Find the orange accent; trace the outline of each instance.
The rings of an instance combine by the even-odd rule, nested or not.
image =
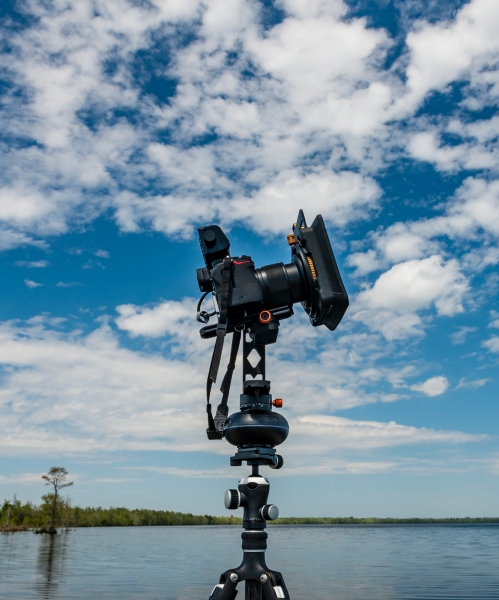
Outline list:
[[[290,234],[286,236],[287,238],[288,244],[291,245],[295,243],[296,243],[296,238],[295,240],[294,234]]]
[[[282,408],[283,404],[283,400],[281,399],[276,399],[272,401],[272,405],[276,407],[277,408]]]
[[[269,311],[265,310],[261,312],[259,316],[259,319],[262,324],[266,324],[270,322],[272,317],[271,313]]]
[[[311,257],[310,256],[306,256],[312,276],[313,280],[317,279],[317,274],[315,268],[315,266]]]

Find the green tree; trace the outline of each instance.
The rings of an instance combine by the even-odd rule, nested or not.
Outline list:
[[[66,469],[62,467],[52,467],[47,474],[41,476],[41,478],[45,480],[45,485],[50,486],[52,489],[50,493],[43,496],[43,499],[49,507],[50,513],[50,531],[55,531],[55,527],[57,522],[57,517],[58,513],[62,507],[63,503],[62,499],[60,497],[60,491],[65,488],[72,486],[75,482],[67,482],[66,479],[68,473]]]

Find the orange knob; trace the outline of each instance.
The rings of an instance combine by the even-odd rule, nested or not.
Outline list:
[[[259,319],[262,324],[266,324],[270,322],[272,317],[271,313],[269,311],[265,310],[261,312],[259,316]]]
[[[283,404],[283,400],[281,399],[276,399],[272,401],[271,404],[277,408],[282,408]]]

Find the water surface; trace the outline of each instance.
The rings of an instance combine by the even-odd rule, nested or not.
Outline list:
[[[499,600],[499,525],[294,526],[269,526],[269,547],[266,564],[283,573],[292,600],[435,600],[448,599]],[[0,534],[0,598],[9,600],[31,598],[36,599],[207,600],[222,571],[240,565],[240,527],[206,526],[174,527],[88,528],[51,536],[26,533]],[[244,600],[242,584],[238,597]]]

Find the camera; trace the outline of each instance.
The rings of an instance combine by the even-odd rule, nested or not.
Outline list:
[[[292,232],[287,238],[291,251],[291,260],[288,264],[278,263],[256,268],[250,256],[240,256],[231,258],[227,308],[227,333],[251,324],[258,343],[270,344],[277,340],[279,321],[292,315],[294,304],[301,303],[308,315],[313,326],[325,325],[329,330],[334,330],[341,320],[348,306],[349,302],[338,268],[322,216],[318,214],[311,226],[307,226],[303,212],[301,209]],[[224,259],[230,256],[230,241],[217,224],[198,228],[200,244],[206,266],[197,270],[197,278],[200,290],[206,294],[212,291],[215,305],[215,312],[219,313],[222,300]],[[216,336],[217,325],[202,327],[200,332],[202,339]],[[198,309],[198,321],[206,323],[210,315]]]

